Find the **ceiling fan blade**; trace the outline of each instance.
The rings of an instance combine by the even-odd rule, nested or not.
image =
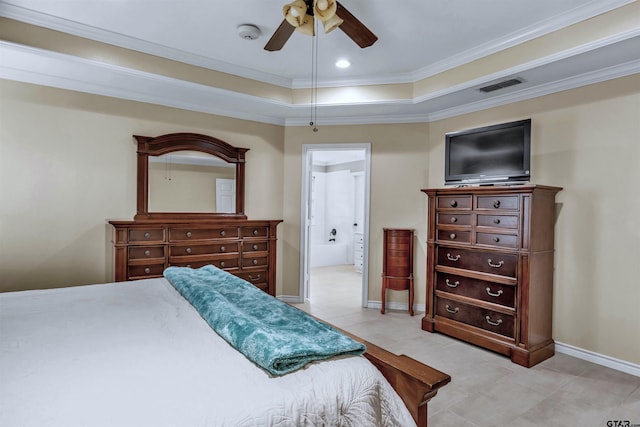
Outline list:
[[[362,48],[370,46],[376,42],[378,38],[361,22],[345,8],[339,3],[337,3],[336,15],[344,21],[339,27],[343,32]]]
[[[285,18],[276,30],[270,39],[265,46],[264,49],[268,51],[277,51],[281,49],[285,44],[293,33],[295,29],[292,25],[288,23]]]

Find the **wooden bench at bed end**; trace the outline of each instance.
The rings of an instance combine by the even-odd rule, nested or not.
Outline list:
[[[405,355],[397,355],[345,331],[341,332],[366,345],[367,350],[364,355],[370,362],[374,364],[400,396],[412,415],[418,427],[427,427],[427,407],[429,400],[435,396],[440,388],[451,381],[451,377],[444,373]]]

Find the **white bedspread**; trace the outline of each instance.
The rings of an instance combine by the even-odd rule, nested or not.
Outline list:
[[[116,427],[171,426],[408,426],[415,425],[407,409],[380,373],[364,357],[350,357],[312,364],[292,374],[274,378],[250,362],[212,331],[191,306],[163,278],[139,281],[40,291],[29,291],[0,294],[0,426]]]

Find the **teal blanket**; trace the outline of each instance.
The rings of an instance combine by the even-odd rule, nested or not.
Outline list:
[[[358,355],[364,353],[365,346],[303,312],[269,295],[247,282],[213,266],[209,265],[198,269],[182,267],[169,267],[163,272],[166,278],[186,300],[190,302],[203,318],[218,334],[249,359],[273,375],[282,375],[296,370],[313,361],[326,359],[339,355]]]

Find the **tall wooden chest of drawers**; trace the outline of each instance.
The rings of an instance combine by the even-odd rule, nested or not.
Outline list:
[[[244,220],[174,221],[136,220],[134,221],[108,221],[114,226],[115,272],[115,281],[123,281],[157,277],[161,277],[164,269],[170,266],[179,266],[197,268],[210,264],[242,278],[275,297],[277,226],[281,220]]]
[[[381,313],[384,314],[386,307],[386,296],[387,290],[409,290],[408,307],[410,315],[413,316],[414,288],[413,261],[414,229],[405,229],[383,228],[383,261],[382,284],[382,302]]]
[[[555,196],[562,188],[534,185],[515,185],[511,186],[468,187],[421,190],[428,195],[428,216],[426,313],[422,321],[422,329],[431,332],[438,331],[509,356],[514,363],[530,367],[553,355],[552,320]]]

